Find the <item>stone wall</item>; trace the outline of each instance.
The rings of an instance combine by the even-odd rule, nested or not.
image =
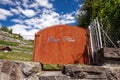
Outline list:
[[[37,78],[37,73],[40,72],[41,68],[40,64],[35,62],[24,62],[12,61],[8,61],[0,60],[0,80],[39,80],[38,76]]]
[[[104,48],[103,50],[104,56],[104,60],[103,58],[104,62],[104,65],[112,65],[110,66],[115,65],[113,66],[117,65],[115,66],[120,65],[120,48]]]
[[[38,62],[28,62],[14,61],[0,60],[0,80],[120,80],[120,65],[116,66],[112,65],[114,66],[107,65],[101,66],[85,65],[73,64],[75,65],[64,65],[62,71],[42,71],[41,68],[41,64]]]
[[[63,71],[64,74],[68,76],[70,76],[71,79],[75,79],[76,80],[76,79],[85,80],[120,80],[120,66],[115,67],[107,66],[99,66],[85,65],[65,65]]]

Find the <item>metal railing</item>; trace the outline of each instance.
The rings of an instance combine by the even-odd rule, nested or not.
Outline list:
[[[100,25],[98,21],[98,18],[96,18],[92,24],[88,27],[87,32],[87,39],[88,37],[87,41],[88,45],[87,46],[89,55],[90,53],[91,55],[93,64],[94,62],[95,64],[94,60],[95,62],[95,56],[94,56],[97,52],[103,48],[102,40],[101,33]]]
[[[88,52],[91,56],[92,60],[92,63],[98,63],[98,59],[96,59],[102,56],[101,51],[104,47],[111,47],[116,48],[120,47],[120,32],[119,35],[118,32],[115,32],[113,33],[115,34],[109,33],[111,34],[107,34],[103,28],[102,24],[99,23],[98,19],[97,17],[89,27],[88,26],[87,33],[87,44]],[[117,33],[116,35],[115,33]],[[96,56],[97,54],[97,58]]]

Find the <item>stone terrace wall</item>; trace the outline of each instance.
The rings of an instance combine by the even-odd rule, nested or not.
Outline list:
[[[37,73],[40,72],[41,68],[40,64],[38,63],[33,62],[35,63],[32,62],[25,62],[11,61],[6,61],[0,60],[0,80],[39,80],[38,76],[37,78]]]
[[[83,65],[64,65],[63,70],[61,71],[43,71],[42,72],[40,63],[34,62],[28,62],[14,61],[10,61],[0,60],[0,80],[120,80],[120,65],[116,66],[110,66],[106,65],[102,66]]]

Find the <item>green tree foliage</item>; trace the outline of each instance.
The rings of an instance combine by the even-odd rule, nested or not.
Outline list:
[[[99,21],[102,21],[104,27],[108,32],[111,31],[113,32],[117,30],[118,31],[120,31],[120,19],[119,21],[120,17],[120,0],[84,0],[82,8],[79,13],[80,13],[78,16],[78,26],[81,26],[85,28],[91,23],[89,22],[92,22],[95,17],[97,17],[101,20]],[[84,12],[84,14],[81,13]]]
[[[85,28],[87,28],[90,23],[91,19],[92,10],[91,5],[92,5],[90,0],[84,0],[82,8],[79,13],[78,16],[78,26]]]
[[[115,43],[119,40],[120,40],[120,0],[84,0],[83,5],[79,12],[78,19],[78,26],[80,26],[85,28],[89,27],[87,26],[90,25],[91,22],[97,17],[98,17],[100,23],[101,22],[102,22],[104,30],[108,33],[111,39],[114,39]]]
[[[10,30],[5,26],[3,26],[3,28],[2,26],[0,30],[7,32]]]
[[[18,34],[18,36],[19,38],[23,38],[21,34]]]
[[[13,30],[11,29],[10,28],[9,33],[12,34]]]
[[[13,31],[11,30],[13,29],[8,29],[6,26],[2,26],[0,29],[0,30],[10,33],[11,35]]]

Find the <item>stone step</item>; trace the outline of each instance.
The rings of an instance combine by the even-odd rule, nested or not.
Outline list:
[[[112,59],[116,59],[120,60],[120,48],[104,48],[104,58]]]
[[[120,65],[120,48],[105,48],[103,49],[104,57],[104,64],[116,65]]]
[[[69,76],[74,79],[103,79],[101,80],[107,79],[106,73],[105,72],[105,68],[101,66],[96,66],[82,65],[65,65],[63,71],[63,73],[67,75],[68,76]]]

